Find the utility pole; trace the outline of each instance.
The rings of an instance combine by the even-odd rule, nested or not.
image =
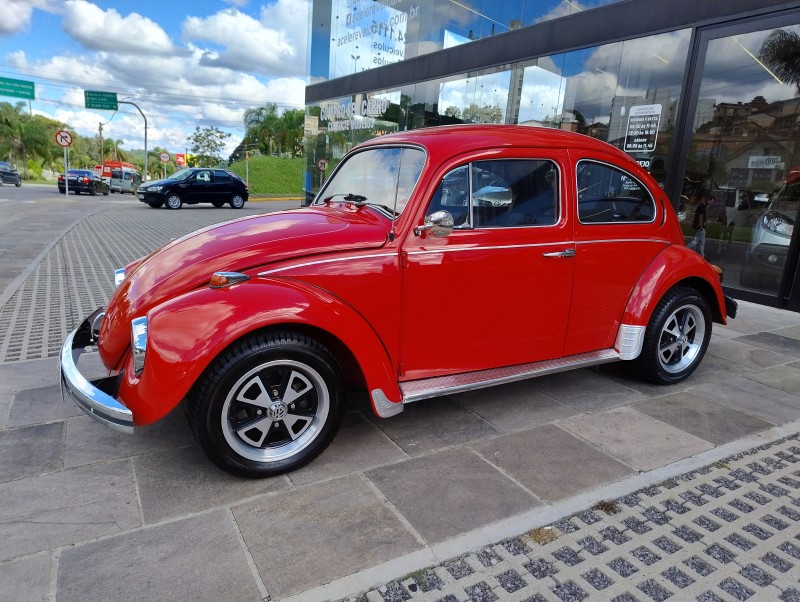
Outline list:
[[[103,124],[101,121],[99,124],[99,132],[100,154],[100,158],[101,174],[102,178],[102,170],[104,167],[104,163],[103,140]]]
[[[143,182],[147,182],[148,170],[148,162],[147,139],[147,121],[146,117],[137,104],[130,101],[120,100],[117,104],[129,104],[135,107],[143,118],[144,122],[144,150],[145,154],[144,161],[144,167]]]

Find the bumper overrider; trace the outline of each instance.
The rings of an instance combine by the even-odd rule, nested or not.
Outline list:
[[[132,434],[134,429],[132,412],[113,397],[116,393],[120,377],[114,376],[89,381],[80,371],[77,366],[79,357],[85,352],[87,347],[96,345],[99,326],[105,314],[103,307],[93,313],[68,335],[62,347],[60,357],[60,366],[62,399],[67,393],[84,412],[106,425],[117,430]]]

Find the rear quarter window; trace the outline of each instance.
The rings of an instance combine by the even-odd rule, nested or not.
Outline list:
[[[655,201],[647,188],[632,175],[617,167],[599,161],[583,160],[577,163],[578,216],[581,223],[588,224],[614,224],[652,222],[655,218]]]

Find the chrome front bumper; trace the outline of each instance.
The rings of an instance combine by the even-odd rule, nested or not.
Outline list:
[[[60,375],[62,398],[67,394],[73,399],[84,412],[106,425],[117,430],[131,434],[134,430],[132,412],[113,397],[119,377],[108,377],[90,381],[81,374],[77,366],[78,360],[88,347],[96,342],[92,327],[103,311],[99,310],[90,316],[77,328],[68,335],[62,347],[60,357]]]

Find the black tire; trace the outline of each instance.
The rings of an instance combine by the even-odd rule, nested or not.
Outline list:
[[[213,201],[212,204],[214,207],[219,208],[223,207],[226,204],[222,201]]]
[[[182,206],[183,202],[180,196],[174,193],[171,193],[166,197],[165,204],[167,208],[173,210],[179,210]]]
[[[678,286],[667,292],[659,302],[651,317],[646,330],[641,354],[634,362],[634,366],[639,376],[653,383],[666,385],[679,383],[689,377],[701,363],[707,349],[711,334],[712,326],[711,312],[705,297],[693,288]]]
[[[243,208],[245,203],[244,197],[237,193],[234,193],[231,198],[230,205],[232,208],[239,209]]]
[[[212,363],[195,385],[189,395],[188,414],[190,425],[201,447],[213,462],[230,473],[246,477],[268,477],[296,469],[312,460],[327,447],[338,430],[344,410],[344,388],[340,368],[331,353],[317,341],[302,334],[285,332],[250,336],[236,343]]]
[[[90,188],[89,193],[92,196],[97,196],[98,193],[97,190],[96,186],[92,185]]]
[[[158,201],[154,201],[150,202],[147,202],[147,205],[154,209],[162,207],[163,203],[164,202]]]
[[[20,187],[22,186],[21,181],[22,180],[18,180],[15,184],[16,187]]]
[[[108,196],[109,194],[109,189],[106,188],[103,193],[104,196]]]

